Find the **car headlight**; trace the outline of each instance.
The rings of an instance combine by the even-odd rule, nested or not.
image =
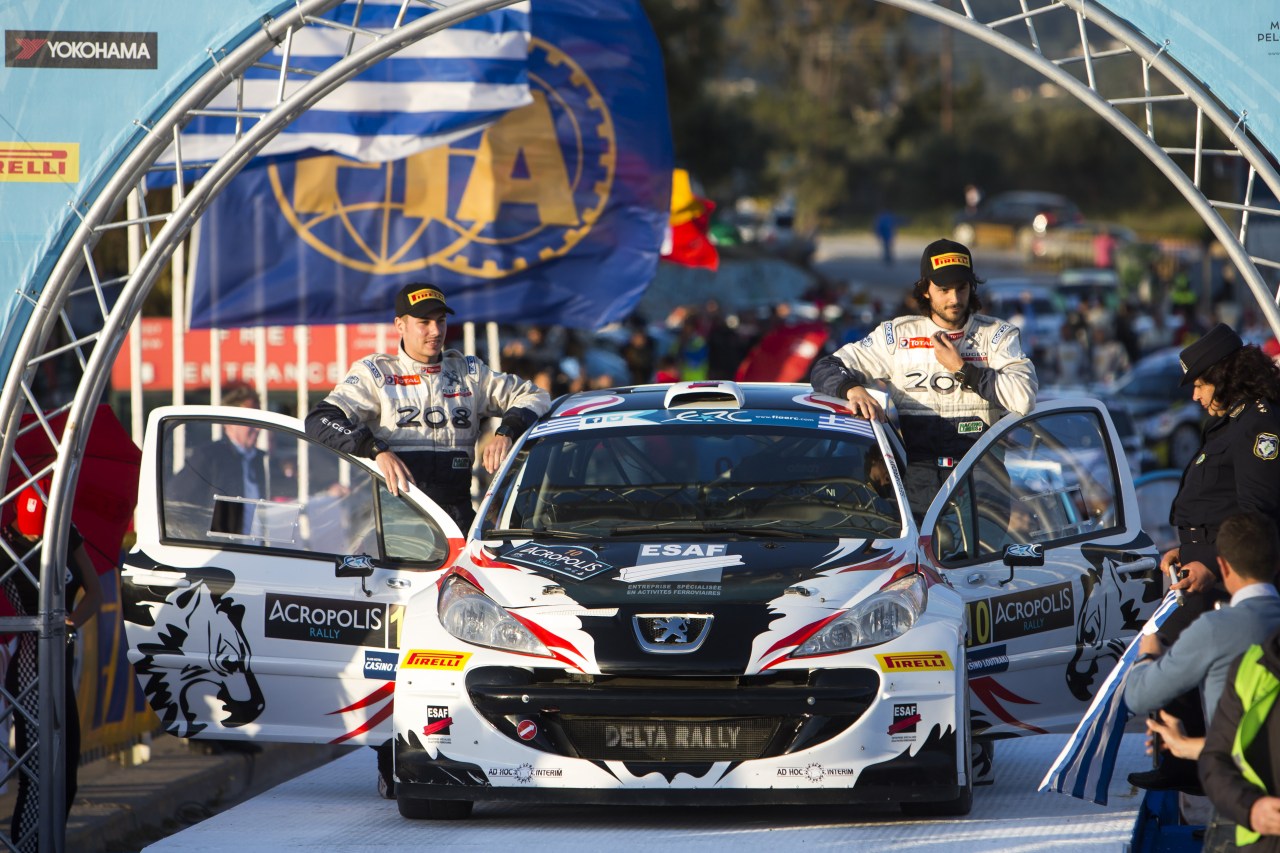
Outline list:
[[[912,627],[926,606],[927,598],[926,586],[922,575],[913,574],[885,587],[829,623],[802,644],[792,654],[792,658],[835,653],[883,643],[900,636]]]
[[[445,581],[438,600],[438,613],[441,624],[455,638],[469,643],[503,650],[550,657],[550,651],[530,631],[503,608],[467,581],[455,575]]]

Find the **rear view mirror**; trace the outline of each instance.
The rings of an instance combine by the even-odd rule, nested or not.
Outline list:
[[[1014,566],[1044,566],[1044,560],[1043,546],[1037,543],[1029,544],[1011,544],[1005,546],[1002,561],[1009,569],[1009,576],[999,582],[1002,586],[1010,582],[1014,576]]]
[[[361,586],[367,597],[371,597],[371,593],[364,581],[374,573],[375,565],[372,557],[366,554],[346,555],[336,558],[335,577],[361,577]]]

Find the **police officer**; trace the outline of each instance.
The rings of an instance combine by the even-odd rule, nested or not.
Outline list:
[[[1162,571],[1179,571],[1172,588],[1183,593],[1183,605],[1173,612],[1156,635],[1167,648],[1196,617],[1228,597],[1218,574],[1216,539],[1218,527],[1227,517],[1250,510],[1280,523],[1280,366],[1253,344],[1246,346],[1236,332],[1225,324],[1219,324],[1180,353],[1183,372],[1182,386],[1193,385],[1193,397],[1210,416],[1203,429],[1200,449],[1187,466],[1171,508],[1170,523],[1178,531],[1179,545],[1162,555]],[[1129,775],[1130,783],[1149,789],[1196,789],[1195,763],[1166,757],[1158,769]],[[1205,728],[1199,694],[1193,691],[1165,709],[1183,722],[1189,735],[1201,736]]]
[[[1280,523],[1280,367],[1255,345],[1246,346],[1234,330],[1222,323],[1182,351],[1180,360],[1184,373],[1181,385],[1193,385],[1193,397],[1210,416],[1203,430],[1200,449],[1185,470],[1171,509],[1170,522],[1178,531],[1180,545],[1163,555],[1161,566],[1166,572],[1177,563],[1186,575],[1172,586],[1184,592],[1185,605],[1168,620],[1179,630],[1213,601],[1204,597],[1221,583],[1217,573],[1215,540],[1218,525],[1229,516],[1244,511],[1256,511]]]

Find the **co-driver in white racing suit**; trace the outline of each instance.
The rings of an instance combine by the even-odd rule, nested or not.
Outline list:
[[[971,257],[964,245],[941,239],[926,248],[915,293],[923,311],[921,316],[903,316],[882,324],[861,340],[815,362],[811,377],[815,391],[848,400],[858,414],[883,419],[883,413],[862,387],[878,380],[888,383],[890,397],[895,404],[909,462],[906,474],[907,493],[916,515],[921,515],[956,462],[992,424],[1011,411],[1025,414],[1034,407],[1038,383],[1034,367],[1022,350],[1017,326],[972,311],[977,305]]]
[[[471,500],[471,473],[482,419],[499,416],[503,420],[484,451],[483,464],[491,474],[497,470],[518,436],[551,407],[548,393],[527,380],[492,370],[478,359],[444,348],[448,309],[443,293],[428,284],[406,284],[395,299],[395,325],[402,338],[398,354],[376,354],[353,363],[345,379],[306,416],[306,434],[337,450],[374,459],[392,494],[412,482],[453,517],[465,534],[475,516]],[[379,790],[384,797],[394,798],[392,743],[389,739],[375,747],[378,754]]]
[[[550,408],[548,392],[517,376],[494,371],[477,358],[443,348],[446,307],[441,292],[425,285],[409,285],[398,294],[396,323],[403,336],[398,354],[375,354],[353,363],[344,380],[309,413],[305,421],[308,435],[335,449],[376,460],[394,494],[407,477],[467,530],[474,516],[470,491],[476,444],[485,418],[503,418],[483,460],[490,474],[498,468],[515,438]]]

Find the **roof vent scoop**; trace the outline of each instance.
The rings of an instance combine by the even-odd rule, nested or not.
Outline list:
[[[737,383],[731,381],[713,380],[674,383],[665,396],[664,405],[665,409],[689,408],[740,409],[744,406],[745,400],[742,390]]]

